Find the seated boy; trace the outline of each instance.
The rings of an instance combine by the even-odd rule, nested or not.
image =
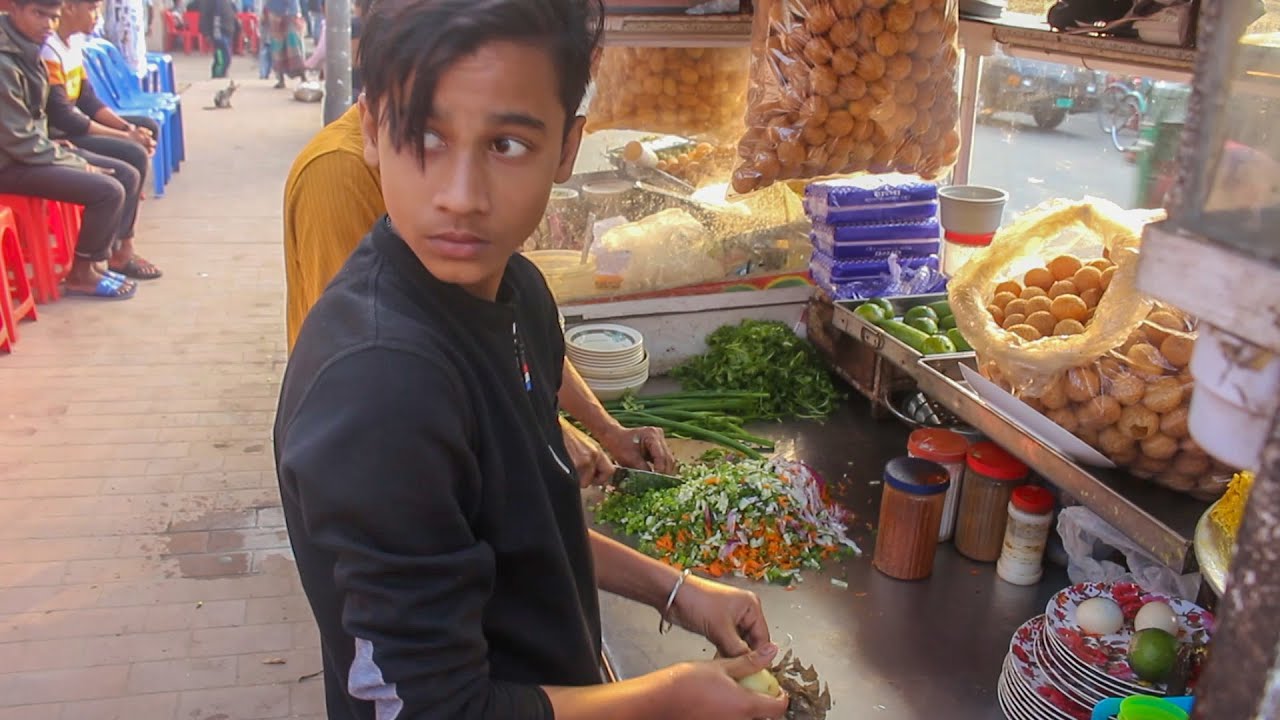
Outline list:
[[[368,161],[380,171],[386,211],[309,313],[290,358],[275,426],[277,467],[286,517],[302,580],[321,632],[330,720],[577,718],[774,718],[784,713],[787,701],[751,693],[734,681],[767,665],[776,651],[755,594],[684,574],[587,530],[575,475],[566,463],[555,398],[563,361],[563,342],[552,297],[540,273],[516,251],[538,224],[554,182],[569,179],[583,129],[577,115],[600,30],[600,0],[386,0],[368,18],[359,59],[366,87],[361,109]],[[677,624],[706,636],[727,659],[681,664],[616,684],[601,685],[598,587],[646,603]]]
[[[47,106],[51,137],[68,139],[76,147],[126,162],[138,172],[141,187],[145,188],[152,155],[155,151],[160,128],[153,119],[143,116],[122,117],[109,108],[99,97],[86,71],[84,53],[85,41],[98,22],[102,0],[65,0],[57,29],[45,42],[40,54],[49,75],[50,94]]]

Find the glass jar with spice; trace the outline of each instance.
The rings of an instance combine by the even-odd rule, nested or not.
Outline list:
[[[969,442],[964,436],[952,431],[938,428],[922,428],[911,433],[908,442],[908,453],[910,457],[925,459],[937,463],[947,470],[951,482],[946,493],[938,540],[942,542],[950,540],[954,533],[955,522]]]
[[[932,572],[945,497],[950,481],[947,470],[937,463],[917,458],[901,457],[890,461],[885,468],[879,523],[872,565],[885,575],[902,580],[915,580],[927,577]]]
[[[1032,585],[1040,581],[1043,573],[1042,562],[1051,528],[1055,500],[1052,494],[1044,488],[1032,485],[1024,485],[1013,490],[1008,507],[1008,518],[1002,550],[997,565],[997,574],[1006,581],[1018,585]]]
[[[969,448],[966,462],[967,466],[961,492],[955,539],[955,546],[960,553],[973,560],[981,562],[996,562],[1001,554],[1008,517],[1007,507],[1014,489],[1025,484],[1029,470],[1027,466],[994,443],[984,441]]]

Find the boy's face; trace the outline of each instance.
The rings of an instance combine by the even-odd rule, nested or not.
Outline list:
[[[15,5],[10,14],[11,21],[17,31],[35,44],[43,44],[58,26],[59,19],[62,14],[62,8],[58,6],[47,6],[34,3],[30,3],[22,5]]]
[[[366,160],[380,170],[382,191],[391,222],[431,274],[442,281],[458,285],[480,298],[495,299],[508,259],[536,229],[545,210],[552,185],[570,178],[581,135],[583,122],[578,118],[565,140],[565,114],[559,98],[559,85],[551,58],[543,49],[509,42],[493,42],[457,62],[439,77],[421,159],[409,143],[396,151],[384,123],[379,123],[361,98]]]
[[[72,33],[91,33],[96,25],[102,2],[97,1],[91,2],[77,2],[73,1],[63,5],[62,17],[59,26],[59,32]]]

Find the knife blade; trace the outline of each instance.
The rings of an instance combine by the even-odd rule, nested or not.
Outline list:
[[[665,489],[676,487],[685,481],[682,477],[623,467],[619,467],[613,476],[613,485],[621,492],[628,494],[637,495],[654,490]]]

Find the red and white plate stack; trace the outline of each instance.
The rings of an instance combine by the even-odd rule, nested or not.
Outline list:
[[[1156,593],[1148,593],[1131,583],[1083,583],[1064,589],[1050,600],[1045,614],[1031,619],[1015,631],[998,685],[999,703],[1008,720],[1089,720],[1094,705],[1105,699],[1140,694],[1162,696],[1167,693],[1164,685],[1144,682],[1135,675],[1128,662],[1128,649],[1134,632],[1133,621],[1139,609],[1151,602],[1164,602],[1173,609],[1178,625],[1177,636],[1180,642],[1207,646],[1215,621],[1211,613],[1190,602]],[[1124,626],[1115,633],[1100,636],[1083,633],[1074,615],[1081,602],[1094,597],[1110,598],[1120,606],[1125,616]],[[1192,686],[1200,668],[1193,666],[1191,675]]]

